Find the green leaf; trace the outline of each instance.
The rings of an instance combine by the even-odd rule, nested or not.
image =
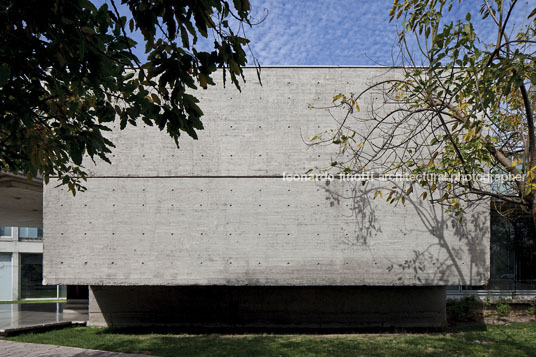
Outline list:
[[[332,102],[335,103],[335,102],[343,97],[343,94],[341,93],[338,94],[333,97],[333,98]]]
[[[183,47],[190,49],[188,34],[186,29],[184,28],[186,27],[181,27],[180,32],[182,43]]]
[[[70,151],[70,155],[75,165],[81,165],[82,162],[83,148],[79,146],[73,146]]]
[[[159,96],[154,93],[151,93],[151,97],[154,102],[158,104],[162,104],[161,103]]]
[[[90,27],[86,26],[82,26],[80,30],[85,33],[89,35],[94,35],[96,34],[94,29]]]
[[[472,33],[471,25],[469,24],[464,24],[463,29],[464,27],[464,31],[467,35],[471,35]]]
[[[239,89],[242,68],[247,62],[245,49],[249,40],[235,34],[227,27],[224,36],[215,35],[215,49],[211,53],[196,47],[198,33],[207,36],[209,30],[227,26],[231,17],[237,25],[249,24],[250,1],[238,0],[233,10],[233,2],[218,0],[185,0],[180,2],[158,1],[128,2],[119,18],[106,2],[96,8],[92,1],[85,1],[71,3],[21,2],[8,1],[1,9],[3,23],[0,31],[3,42],[2,59],[0,63],[0,97],[4,114],[0,123],[0,142],[5,142],[7,132],[12,153],[3,152],[0,161],[1,168],[31,177],[39,173],[46,182],[53,174],[74,193],[84,187],[80,185],[86,174],[81,165],[84,154],[102,159],[96,164],[103,165],[114,144],[101,134],[117,124],[123,129],[141,118],[146,125],[154,124],[167,132],[177,145],[182,131],[196,138],[196,130],[203,129],[202,118],[203,113],[193,90],[187,96],[185,91],[195,88],[198,80],[202,88],[213,84],[212,75],[221,68],[230,71],[233,84]],[[133,39],[124,37],[123,29],[132,32],[139,30],[147,54],[145,63],[140,65],[138,59],[128,50],[136,45]],[[172,40],[176,31],[180,31],[181,41]],[[165,34],[159,29],[161,25],[169,33]],[[20,24],[24,24],[23,41]],[[7,82],[10,86],[9,91],[4,89]]]
[[[6,85],[10,77],[10,73],[11,73],[9,65],[6,63],[2,63],[4,64],[0,65],[0,86]]]

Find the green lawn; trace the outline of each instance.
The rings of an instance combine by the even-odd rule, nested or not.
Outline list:
[[[531,323],[515,323],[505,326],[470,326],[447,333],[418,333],[330,335],[263,335],[259,334],[243,335],[189,335],[124,333],[98,328],[71,328],[40,333],[31,333],[8,338],[9,340],[62,345],[121,352],[144,353],[160,356],[347,356],[419,356],[423,355],[436,356],[466,355],[485,356],[536,356],[536,322]]]
[[[0,304],[21,304],[40,303],[65,303],[66,301],[66,299],[50,299],[46,300],[24,300],[4,301],[0,301]]]

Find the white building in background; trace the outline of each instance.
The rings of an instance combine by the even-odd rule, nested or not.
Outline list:
[[[0,226],[0,301],[6,301],[30,299],[53,299],[65,297],[65,287],[61,286],[42,285],[43,273],[43,230],[40,228]]]

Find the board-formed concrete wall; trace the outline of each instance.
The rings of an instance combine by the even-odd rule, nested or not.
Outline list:
[[[337,149],[333,146],[308,147],[303,139],[334,127],[333,119],[324,110],[310,109],[310,105],[319,107],[330,104],[334,95],[340,92],[357,92],[372,82],[393,75],[389,70],[380,68],[264,68],[262,72],[263,86],[257,83],[254,69],[245,69],[247,81],[241,92],[228,85],[226,89],[220,85],[199,92],[206,130],[199,132],[198,142],[183,135],[179,151],[165,133],[142,125],[112,132],[111,137],[116,146],[111,165],[100,162],[90,168],[86,192],[73,196],[52,182],[44,188],[44,278],[47,284],[124,285],[269,285],[286,286],[323,285],[442,286],[452,284],[481,285],[486,283],[489,275],[489,207],[485,204],[468,208],[462,223],[443,213],[441,209],[419,199],[395,206],[371,197],[378,183],[326,182],[285,182],[282,173],[303,173],[312,168],[328,166]]]

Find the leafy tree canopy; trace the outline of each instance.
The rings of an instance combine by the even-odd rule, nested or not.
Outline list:
[[[393,203],[404,203],[409,196],[417,194],[422,198],[447,205],[456,215],[464,212],[460,201],[478,197],[489,197],[531,214],[536,223],[536,139],[534,130],[534,107],[536,103],[536,9],[527,12],[522,23],[513,23],[512,14],[519,5],[517,1],[483,0],[478,5],[478,17],[467,13],[460,14],[460,0],[395,0],[390,14],[391,20],[400,22],[398,58],[401,66],[391,78],[373,84],[358,94],[339,94],[334,99],[333,109],[343,109],[344,115],[337,117],[337,128],[315,137],[311,144],[330,143],[340,146],[339,157],[330,165],[343,173],[368,172],[414,174],[419,178],[375,193]],[[488,184],[484,181],[456,179],[440,182],[425,177],[474,177],[488,173],[509,173],[522,179]],[[379,90],[384,91],[385,97],[378,103],[363,108]],[[494,28],[494,32],[477,33],[476,28]]]
[[[235,0],[231,3],[225,0],[120,0],[109,0],[98,6],[88,0],[4,0],[0,5],[0,169],[34,177],[40,174],[47,183],[50,176],[56,176],[74,193],[84,187],[80,184],[86,175],[82,165],[84,154],[107,161],[113,145],[103,134],[111,129],[106,125],[118,119],[122,129],[141,120],[146,124],[167,131],[177,144],[182,131],[197,139],[196,131],[203,128],[198,100],[188,90],[215,84],[212,77],[217,68],[223,68],[224,80],[227,75],[238,88],[243,66],[246,62],[247,39],[243,35],[244,25],[251,25],[249,0]],[[133,52],[136,43],[128,36],[128,31],[139,31],[143,36],[148,61],[142,64]],[[208,52],[196,49],[199,36],[214,40],[214,49]],[[129,9],[129,16],[122,16],[118,8],[122,5]],[[234,33],[230,23],[235,24]]]

